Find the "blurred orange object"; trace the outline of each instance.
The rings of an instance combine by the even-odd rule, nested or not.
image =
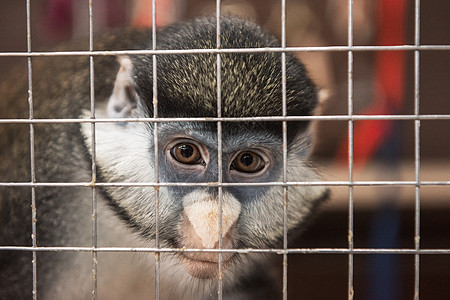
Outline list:
[[[180,2],[179,1],[171,0],[156,0],[156,26],[164,26],[172,23],[177,20]],[[132,19],[132,26],[137,27],[152,27],[152,0],[134,0],[133,6]]]

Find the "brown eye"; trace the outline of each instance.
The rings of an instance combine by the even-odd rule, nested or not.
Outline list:
[[[176,145],[171,149],[171,154],[173,158],[177,160],[179,162],[185,164],[200,164],[202,161],[199,149],[196,145],[189,143],[180,143]]]
[[[236,170],[240,172],[249,173],[253,173],[257,172],[261,170],[265,167],[265,163],[261,156],[253,152],[249,151],[246,151],[239,153],[237,157],[234,160],[231,165],[231,168]]]

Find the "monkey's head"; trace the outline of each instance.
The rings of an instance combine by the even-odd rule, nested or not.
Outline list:
[[[186,185],[170,185],[159,188],[159,216],[155,215],[155,189],[151,187],[112,187],[105,189],[105,194],[117,213],[147,241],[153,242],[156,234],[155,223],[159,220],[159,245],[165,247],[203,249],[219,248],[219,226],[220,207],[222,218],[222,248],[251,248],[262,249],[280,246],[283,236],[283,214],[284,190],[281,185],[248,185],[255,183],[283,182],[283,122],[267,120],[263,122],[247,122],[225,121],[221,123],[221,138],[218,137],[218,123],[214,121],[186,121],[154,122],[132,122],[100,123],[96,125],[96,156],[101,180],[112,182],[155,183],[155,158],[158,162],[158,180],[163,183],[204,183],[200,186]],[[252,53],[220,53],[220,84],[223,117],[283,116],[282,53],[260,51]],[[217,117],[217,54],[211,53],[157,54],[157,111],[160,118],[193,117]],[[96,115],[114,118],[153,117],[153,59],[151,55],[132,55],[118,57],[120,66],[112,93],[104,110],[100,109]],[[157,49],[216,49],[215,19],[200,19],[164,29],[157,34]],[[307,116],[313,114],[317,101],[316,88],[307,75],[304,67],[291,53],[286,53],[286,107],[288,116]],[[320,178],[307,162],[311,139],[308,129],[308,122],[291,122],[287,125],[287,181],[314,181]],[[221,22],[221,36],[222,48],[252,48],[279,47],[278,41],[258,26],[232,18],[223,18]],[[288,189],[287,225],[289,234],[302,227],[317,205],[326,196],[326,188],[317,186],[295,186]],[[180,268],[195,278],[212,279],[218,276],[218,254],[211,252],[180,252],[168,255],[174,269]],[[262,254],[223,253],[224,279],[236,278],[252,269],[251,264],[257,264]],[[219,205],[219,189],[213,184],[219,181],[219,172],[223,183],[230,184],[222,187]],[[90,144],[90,127],[84,129],[88,146]],[[221,169],[219,170],[219,143],[221,141]],[[147,39],[141,43],[147,47],[152,43]]]

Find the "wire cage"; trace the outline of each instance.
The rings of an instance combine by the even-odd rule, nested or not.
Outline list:
[[[337,78],[330,88],[323,80],[324,91],[331,90],[320,116],[288,117],[285,110],[282,116],[260,117],[260,121],[268,120],[281,122],[285,128],[291,120],[313,120],[317,125],[318,144],[313,157],[323,162],[324,181],[288,181],[286,151],[283,158],[284,181],[266,183],[284,188],[282,222],[285,226],[282,249],[215,249],[210,252],[219,253],[219,270],[221,270],[222,254],[230,251],[246,253],[272,253],[280,260],[278,269],[281,285],[279,294],[283,299],[312,298],[320,299],[357,297],[379,299],[442,298],[449,292],[446,283],[450,275],[449,213],[450,177],[449,143],[450,113],[448,85],[450,49],[448,18],[440,15],[444,4],[397,1],[351,1],[281,1],[272,1],[278,8],[274,13],[268,3],[264,14],[255,9],[253,17],[259,21],[265,16],[276,14],[274,29],[280,37],[281,48],[241,49],[221,49],[221,28],[217,26],[217,47],[209,50],[171,50],[171,53],[214,53],[217,57],[217,118],[196,118],[195,121],[217,122],[219,169],[222,170],[222,122],[249,122],[256,118],[224,118],[221,111],[221,56],[225,53],[280,52],[282,61],[283,107],[286,107],[285,53],[290,52],[307,59],[312,55],[320,56],[315,66],[323,70],[323,54],[335,70],[326,69],[324,77],[314,71],[308,60],[304,60],[313,75],[320,79],[329,76]],[[126,121],[135,122],[152,122],[156,128],[161,123],[175,120],[158,117],[157,92],[158,57],[167,51],[156,49],[158,21],[157,0],[146,3],[152,26],[152,43],[146,51],[94,51],[95,22],[106,24],[94,8],[104,1],[85,1],[81,25],[72,27],[72,32],[78,32],[82,26],[88,39],[88,49],[79,51],[37,51],[32,43],[35,27],[32,1],[26,0],[16,8],[3,2],[4,7],[22,15],[26,30],[26,48],[19,51],[0,44],[0,66],[10,67],[8,60],[25,59],[28,79],[28,110],[21,116],[0,119],[0,125],[25,125],[29,127],[30,161],[30,182],[0,182],[0,188],[31,188],[30,213],[33,217],[31,246],[0,245],[0,252],[32,252],[33,285],[29,287],[35,299],[39,297],[37,270],[40,266],[37,253],[78,252],[88,253],[92,258],[92,298],[97,299],[98,257],[102,253],[146,253],[155,255],[155,298],[159,300],[160,278],[159,254],[181,250],[159,247],[158,237],[159,221],[156,217],[156,247],[140,248],[99,246],[97,231],[97,190],[105,186],[155,187],[157,214],[159,205],[158,187],[184,185],[189,183],[148,182],[135,185],[128,183],[105,183],[96,181],[96,161],[92,160],[92,180],[87,182],[41,182],[36,179],[36,167],[34,161],[35,127],[43,124],[90,123],[93,149],[95,149],[95,124],[115,121],[95,117],[94,62],[97,56],[145,53],[153,57],[154,118]],[[36,118],[33,113],[33,76],[33,61],[40,56],[50,59],[56,56],[89,56],[91,116],[85,119],[69,119],[57,117]],[[91,232],[93,245],[65,247],[40,246],[36,223],[40,218],[35,200],[36,194],[41,187],[83,187],[92,189]],[[313,224],[299,240],[288,241],[286,222],[289,208],[289,186],[318,185],[331,188],[331,198]],[[301,11],[310,11],[308,20],[317,18],[321,25],[304,27],[325,36],[320,42],[313,38],[309,43],[297,45],[289,39],[295,19],[289,10],[300,3]],[[258,6],[257,1],[218,1],[212,7],[219,25],[229,2],[250,7]],[[192,0],[182,4],[176,3],[185,13],[171,14],[179,19],[193,17],[203,2]],[[229,185],[219,172],[216,186],[221,204],[223,188]],[[360,28],[367,24],[373,41],[359,37]],[[330,38],[332,26],[339,27],[344,39]],[[219,274],[217,297],[221,300],[224,288]],[[329,18],[334,14],[344,22],[341,28]],[[361,3],[371,8],[361,21]],[[283,150],[287,142],[286,131],[283,136]],[[159,171],[156,166],[154,177],[159,179]],[[366,71],[367,61],[371,64],[372,70]],[[206,251],[199,249],[183,249],[183,251]],[[371,88],[360,88],[369,81]],[[155,145],[158,145],[158,134],[154,134]],[[175,121],[193,121],[191,117]],[[371,103],[364,103],[364,98],[370,98]],[[156,147],[155,156],[157,166],[158,151]]]

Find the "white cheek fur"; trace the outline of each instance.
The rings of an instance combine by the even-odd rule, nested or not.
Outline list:
[[[99,168],[108,182],[129,183],[144,183],[148,184],[154,182],[154,173],[152,157],[152,137],[151,130],[146,123],[138,122],[130,122],[125,124],[115,123],[97,123],[95,126],[95,135],[96,161]],[[155,190],[152,186],[144,187],[125,187],[119,186],[110,188],[109,187],[108,192],[117,204],[128,212],[129,216],[143,227],[150,228],[154,228],[154,219],[155,207],[154,203],[155,195]],[[92,152],[92,147],[91,124],[85,123],[80,127],[85,140],[86,145]],[[163,200],[160,204],[161,211],[167,209],[166,205],[171,205]],[[103,111],[99,111],[97,115],[102,116]],[[89,112],[85,112],[84,116],[89,114]]]
[[[153,162],[151,158],[151,147],[152,135],[149,134],[149,128],[145,123],[139,122],[131,122],[123,124],[111,122],[112,123],[96,123],[95,128],[95,150],[97,162],[102,170],[113,176],[120,176],[128,181],[135,182],[152,182],[154,178],[153,175]],[[88,148],[92,151],[92,141],[91,126],[88,122],[81,125],[81,130]],[[90,113],[86,111],[82,114],[86,118]],[[98,115],[103,115],[100,110]]]

